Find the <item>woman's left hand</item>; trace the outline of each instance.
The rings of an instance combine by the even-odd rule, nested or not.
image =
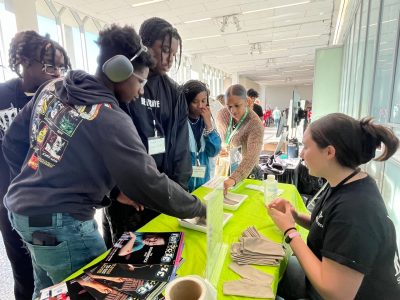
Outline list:
[[[228,191],[228,187],[229,188],[235,185],[236,184],[235,180],[229,177],[230,178],[227,178],[224,182],[224,197],[227,193]]]
[[[295,221],[292,214],[291,209],[291,205],[288,201],[285,204],[285,208],[282,212],[273,206],[270,206],[266,205],[267,210],[269,215],[272,219],[277,227],[283,232],[285,232],[288,228],[295,227]]]

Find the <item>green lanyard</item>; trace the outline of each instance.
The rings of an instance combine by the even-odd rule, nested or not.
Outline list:
[[[229,125],[227,132],[225,141],[226,145],[229,145],[231,140],[236,133],[246,117],[247,117],[248,113],[248,107],[246,107],[246,111],[245,113],[239,121],[235,129],[232,132],[233,120],[232,116],[230,116],[230,120]]]

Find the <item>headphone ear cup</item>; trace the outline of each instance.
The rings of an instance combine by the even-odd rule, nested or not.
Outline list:
[[[122,55],[116,55],[107,60],[103,65],[102,68],[103,73],[106,75],[109,80],[115,83],[123,82],[124,81],[128,79],[132,74],[134,70],[133,66],[131,62],[126,56]]]

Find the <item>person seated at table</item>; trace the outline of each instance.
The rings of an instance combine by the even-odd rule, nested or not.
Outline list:
[[[226,194],[228,189],[247,177],[251,172],[258,162],[263,143],[264,128],[260,119],[255,112],[249,109],[247,102],[247,98],[246,89],[240,84],[230,86],[226,91],[225,96],[225,103],[226,107],[218,112],[216,120],[217,129],[223,141],[223,147],[219,158],[228,156],[229,152],[232,148],[241,147],[242,155],[242,159],[235,171],[234,170],[224,182],[224,193]]]
[[[212,117],[209,105],[209,91],[206,85],[200,81],[196,80],[189,80],[182,87],[188,106],[188,119],[189,141],[191,156],[191,161],[194,171],[189,181],[189,191],[191,192],[206,182],[210,179],[210,158],[214,157],[221,151],[221,139],[212,122]]]
[[[147,152],[131,119],[119,106],[138,98],[143,90],[152,60],[140,38],[132,27],[112,25],[99,33],[98,43],[100,51],[95,77],[82,71],[70,71],[65,78],[51,81],[24,108],[17,116],[3,138],[3,152],[14,178],[4,199],[12,226],[22,238],[31,254],[35,277],[35,298],[41,289],[57,283],[101,254],[107,249],[98,229],[94,217],[95,209],[104,207],[110,204],[104,196],[116,185],[129,199],[141,199],[140,204],[164,213],[181,218],[205,216],[206,210],[200,200],[187,192],[163,173],[159,172],[153,158]],[[48,109],[57,103],[62,107],[55,120],[47,117]],[[58,139],[63,143],[57,146],[57,153],[52,153],[46,145],[49,141],[53,142]],[[46,128],[46,133],[39,137],[42,128]],[[34,124],[38,130],[32,131]]]
[[[297,258],[291,257],[288,267],[278,289],[278,295],[286,299],[297,299],[301,298],[322,299],[400,299],[400,263],[396,240],[396,232],[376,183],[366,172],[360,170],[360,165],[367,163],[375,157],[375,152],[384,144],[384,151],[375,161],[386,161],[398,150],[399,141],[392,131],[381,125],[372,124],[372,118],[365,118],[359,121],[340,113],[334,113],[321,118],[309,125],[305,132],[303,139],[304,148],[301,155],[308,167],[310,175],[326,178],[330,186],[317,203],[311,215],[298,214],[288,201],[278,198],[267,206],[268,213],[276,225],[285,234],[285,240],[291,247]],[[307,244],[300,238],[295,228],[295,223],[309,229]]]

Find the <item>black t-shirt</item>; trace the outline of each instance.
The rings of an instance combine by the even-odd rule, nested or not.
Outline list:
[[[388,215],[385,205],[374,180],[368,176],[344,185],[340,187],[328,189],[314,208],[311,218],[311,226],[307,242],[308,246],[320,260],[325,257],[364,274],[364,278],[355,299],[400,299],[400,262],[396,242],[396,234],[394,226]]]
[[[25,105],[30,100],[32,96],[27,96],[22,90],[22,79],[16,78],[0,84],[0,205],[3,205],[3,198],[7,190],[9,184],[10,178],[9,169],[1,150],[3,135],[4,137],[5,132],[10,126],[17,114]]]
[[[144,90],[144,95],[138,100],[131,102],[128,107],[121,107],[130,114],[141,139],[148,151],[148,140],[155,135],[154,121],[156,125],[157,135],[165,138],[165,153],[152,155],[160,172],[166,173],[168,177],[187,189],[187,185],[192,173],[192,168],[189,147],[189,136],[187,123],[188,111],[186,100],[178,84],[171,79],[166,75],[154,75],[149,78]]]
[[[255,103],[254,103],[253,107],[253,111],[260,117],[263,117],[263,111],[261,106]]]

